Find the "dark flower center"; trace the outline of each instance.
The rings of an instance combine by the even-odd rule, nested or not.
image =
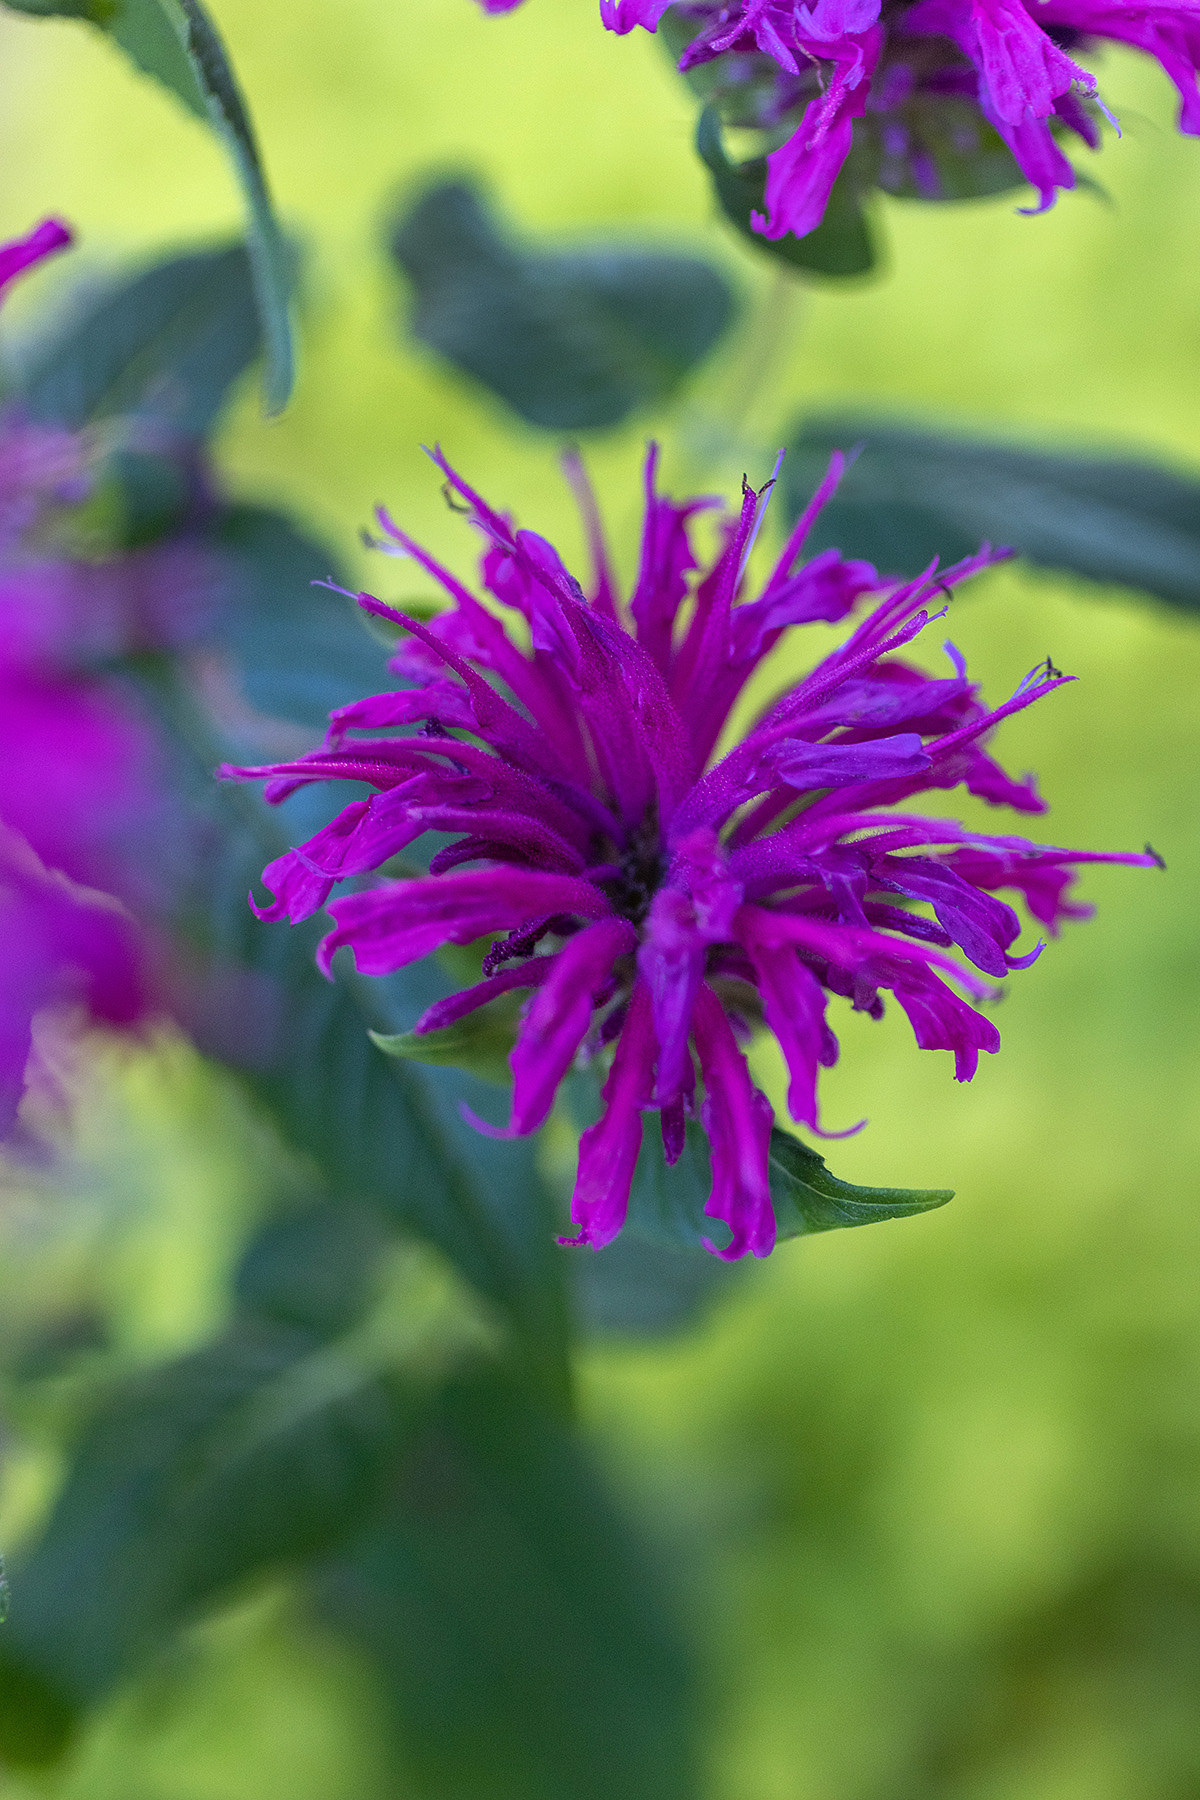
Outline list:
[[[657,818],[648,818],[639,829],[630,833],[618,861],[618,873],[602,884],[615,909],[639,928],[644,922],[654,896],[664,877],[665,869]]]

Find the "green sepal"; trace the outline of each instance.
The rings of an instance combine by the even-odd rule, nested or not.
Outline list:
[[[746,240],[760,252],[808,273],[842,279],[868,274],[875,266],[878,258],[871,231],[850,171],[845,170],[835,183],[820,226],[802,238],[789,236],[773,241],[754,231],[750,215],[763,212],[767,165],[765,155],[740,164],[729,160],[723,141],[720,114],[715,104],[703,108],[697,126],[696,149],[712,176],[714,192],[724,214]]]
[[[505,1087],[512,1081],[508,1057],[514,1043],[521,1006],[521,997],[512,994],[478,1009],[451,1025],[439,1030],[393,1034],[370,1032],[373,1042],[387,1055],[426,1064],[457,1067]]]

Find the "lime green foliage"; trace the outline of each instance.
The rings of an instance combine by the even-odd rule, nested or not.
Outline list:
[[[1057,842],[1160,849],[1168,875],[1096,870],[1085,882],[1100,914],[1053,946],[997,1013],[1006,1046],[964,1090],[893,1023],[839,1017],[844,1057],[826,1085],[826,1124],[872,1123],[832,1158],[845,1181],[953,1184],[955,1206],[875,1232],[832,1232],[791,1247],[735,1287],[705,1332],[664,1346],[594,1350],[585,1361],[582,1407],[625,1489],[660,1528],[664,1556],[696,1590],[713,1697],[708,1747],[715,1800],[1190,1800],[1199,1786],[1200,1581],[1195,1548],[1200,1310],[1196,912],[1200,646],[1194,625],[1121,596],[1006,570],[958,601],[947,629],[999,696],[1047,652],[1080,683],[1005,728],[1007,760],[1044,770]],[[348,0],[332,14],[326,0],[223,0],[212,9],[254,106],[284,215],[311,239],[313,276],[305,370],[293,409],[268,429],[249,394],[222,442],[224,468],[250,498],[286,501],[348,554],[377,497],[461,568],[462,539],[416,446],[439,438],[473,480],[558,541],[579,542],[545,443],[396,343],[396,286],[376,248],[385,192],[432,163],[478,165],[536,230],[655,227],[734,264],[741,255],[691,151],[692,104],[650,41],[601,35],[589,0],[533,0],[510,19],[485,20],[467,0]],[[672,428],[667,474],[681,486],[688,457],[706,484],[768,473],[775,444],[797,412],[893,408],[1046,439],[1120,437],[1197,465],[1200,149],[1167,129],[1172,103],[1157,75],[1115,55],[1102,72],[1126,136],[1104,154],[1114,210],[1082,195],[1041,220],[1018,219],[1005,199],[964,209],[886,206],[891,276],[847,294],[805,296],[791,338],[716,368]],[[5,1792],[67,1800],[369,1800],[419,1790],[391,1769],[375,1693],[351,1651],[271,1595],[190,1638],[176,1661],[113,1697],[57,1777]],[[1,19],[8,89],[0,120],[7,229],[53,209],[80,225],[88,255],[154,249],[237,227],[237,201],[196,122],[71,23]],[[96,1283],[127,1361],[188,1347],[210,1326],[233,1231],[230,1170],[259,1141],[250,1123],[196,1126],[195,1101],[141,1063],[137,1130],[94,1158],[93,1197],[139,1199],[118,1239],[83,1251],[77,1207],[65,1243],[58,1200],[20,1198],[5,1227],[26,1234],[16,1291],[53,1321]],[[8,1468],[6,1550],[29,1528],[53,1479],[56,1433],[29,1422]],[[640,421],[603,442],[592,458],[626,571],[632,557]],[[412,568],[362,558],[377,592],[408,600]]]

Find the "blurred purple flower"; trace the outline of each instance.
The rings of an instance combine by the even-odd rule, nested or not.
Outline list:
[[[46,1007],[81,1006],[88,1020],[126,1029],[138,1024],[147,1003],[144,950],[140,934],[131,916],[112,896],[73,882],[62,872],[45,867],[26,839],[0,822],[0,1139],[11,1134],[26,1083],[34,1017]]]
[[[91,1020],[122,1027],[134,1026],[149,1005],[146,940],[111,889],[128,901],[145,893],[151,876],[140,865],[146,827],[161,810],[156,739],[114,683],[76,673],[73,666],[114,618],[113,573],[49,557],[35,542],[47,509],[79,501],[88,493],[90,453],[82,438],[9,416],[0,422],[0,1138],[11,1132],[24,1084],[35,1015],[46,1006],[71,1004]],[[26,238],[0,248],[0,287],[71,240],[66,227],[48,220]]]
[[[511,1135],[537,1130],[577,1057],[608,1064],[603,1117],[583,1134],[573,1208],[578,1243],[603,1246],[621,1229],[647,1111],[656,1112],[669,1162],[680,1155],[686,1117],[700,1115],[712,1146],[713,1189],[706,1211],[731,1229],[724,1257],[769,1253],[776,1233],[766,1174],[772,1108],[752,1083],[741,1045],[761,1022],[776,1035],[789,1068],[791,1116],[818,1130],[816,1076],[838,1053],[824,1013],[831,993],[878,1017],[887,989],[908,1015],[919,1045],[952,1049],[960,1081],[999,1043],[996,1028],[965,1001],[1036,955],[1013,955],[1020,920],[996,890],[1013,890],[1046,929],[1087,912],[1065,898],[1078,862],[1149,862],[1148,857],[1061,851],[895,808],[921,792],[962,786],[987,801],[1035,814],[1044,808],[1030,781],[1013,781],[983,748],[997,722],[1063,683],[1056,670],[1037,670],[1003,706],[987,710],[953,649],[949,674],[935,679],[894,655],[927,625],[929,603],[997,557],[987,549],[952,569],[898,584],[830,549],[802,563],[802,544],[842,470],[838,455],[757,598],[741,598],[744,570],[769,489],[745,491],[738,515],[720,520],[720,551],[698,579],[691,522],[715,500],[670,501],[655,490],[656,451],[649,452],[640,570],[628,606],[620,602],[582,470],[571,467],[592,538],[594,571],[588,596],[547,541],[496,513],[436,454],[435,460],[484,539],[482,586],[519,621],[523,652],[493,613],[381,512],[388,539],[442,584],[453,603],[426,625],[360,594],[363,607],[406,628],[391,668],[410,685],[335,712],[323,747],[291,762],[225,774],[265,778],[275,802],[305,783],[352,779],[375,791],[265,870],[267,919],[303,920],[326,904],[336,883],[376,870],[428,830],[456,834],[421,878],[390,879],[333,901],[320,964],[348,945],[361,973],[384,976],[444,946],[491,938],[478,983],[431,1007],[415,1030],[433,1032],[514,988],[531,993],[512,1055]],[[717,751],[747,681],[791,626],[843,620],[868,595],[875,605],[846,642],[758,715],[741,741]]]

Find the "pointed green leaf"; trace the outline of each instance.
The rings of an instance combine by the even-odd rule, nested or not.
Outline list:
[[[858,1187],[841,1181],[828,1170],[822,1158],[790,1134],[775,1126],[771,1135],[769,1178],[779,1240],[914,1215],[940,1207],[952,1198],[951,1192]],[[707,1137],[698,1123],[688,1123],[683,1154],[674,1166],[666,1165],[656,1119],[650,1116],[631,1192],[628,1229],[656,1243],[690,1249],[701,1248],[706,1238],[719,1248],[728,1241],[728,1227],[706,1215],[704,1210],[712,1189]]]
[[[917,1215],[941,1207],[954,1197],[952,1191],[857,1187],[834,1177],[818,1154],[789,1133],[773,1127],[770,1152],[770,1187],[780,1238],[787,1238]]]

